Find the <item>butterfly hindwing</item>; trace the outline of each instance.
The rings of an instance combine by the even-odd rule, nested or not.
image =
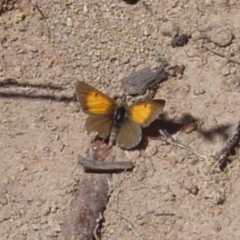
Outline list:
[[[130,149],[138,145],[141,140],[142,136],[142,130],[139,124],[133,121],[129,118],[127,118],[120,128],[116,136],[116,144],[120,147],[126,149]]]
[[[99,133],[98,134],[98,136],[104,139],[107,139],[111,132],[112,124],[112,116],[108,115],[89,115],[86,121],[85,126],[88,133],[93,132]]]

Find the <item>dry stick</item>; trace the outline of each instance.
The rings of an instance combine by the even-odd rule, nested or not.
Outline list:
[[[135,230],[134,225],[128,218],[123,216],[119,211],[115,210],[112,210],[115,212],[124,220],[129,224],[128,227],[132,230],[133,234],[137,237],[137,239],[141,240],[142,239],[139,235]]]
[[[217,164],[212,168],[214,168],[217,166],[221,167],[227,159],[228,157],[231,153],[238,145],[240,141],[240,120],[235,131],[233,134],[227,141],[222,148],[215,153],[212,157],[213,159],[217,161]],[[172,137],[167,131],[163,130],[161,132],[167,137],[171,140],[171,142],[180,147],[193,153],[198,156],[203,158],[208,162],[209,157],[206,156],[195,151],[189,147],[181,143],[177,140]]]
[[[134,164],[130,161],[125,161],[127,162],[122,161],[116,162],[112,161],[108,162],[104,162],[93,160],[91,160],[80,155],[78,157],[78,163],[82,165],[85,171],[87,172],[91,171],[92,172],[97,172],[99,173],[120,171],[133,170],[134,166]]]
[[[208,157],[205,155],[199,153],[192,149],[188,146],[184,144],[183,144],[176,139],[171,136],[166,130],[160,130],[163,135],[170,139],[173,144],[186,150],[191,152],[197,156],[202,158],[206,160],[208,163]]]
[[[40,8],[35,0],[32,0],[32,4],[34,8],[35,7],[42,17],[42,19],[47,19],[47,18],[43,12]]]
[[[74,198],[71,203],[69,212],[67,216],[65,224],[59,237],[59,240],[79,240],[94,239],[94,233],[96,233],[96,225],[98,225],[97,220],[106,207],[109,195],[109,181],[111,178],[111,174],[100,174],[84,173],[81,179],[76,193]],[[107,156],[109,155],[110,151],[109,147],[101,141],[99,141],[94,143],[93,142],[91,158],[97,161],[102,161],[107,160]]]
[[[217,151],[213,157],[217,162],[220,167],[227,159],[227,158],[231,153],[237,146],[239,144],[240,138],[240,122],[239,122],[235,131],[233,134],[227,141],[221,149]]]
[[[210,48],[204,44],[203,43],[203,47],[213,53],[223,58],[224,58],[229,62],[235,63],[240,65],[240,61],[238,61],[232,58],[226,56],[222,53],[220,53]]]

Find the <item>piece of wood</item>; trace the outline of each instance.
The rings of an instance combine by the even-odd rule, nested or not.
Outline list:
[[[82,165],[86,173],[87,172],[106,173],[112,173],[125,171],[129,171],[133,170],[134,166],[134,164],[130,161],[119,161],[117,162],[113,161],[105,162],[92,160],[79,155],[78,158],[78,163]]]
[[[70,209],[61,233],[58,240],[93,240],[96,235],[96,230],[99,225],[98,220],[105,208],[108,201],[109,186],[109,182],[111,179],[111,174],[106,174],[84,173],[81,179],[76,193],[70,205]],[[90,158],[96,161],[111,161],[106,159],[110,152],[110,147],[101,141],[92,143],[94,144],[91,147],[92,152]]]
[[[240,137],[240,122],[239,122],[235,131],[231,137],[229,137],[229,138],[221,149],[217,151],[213,157],[218,163],[220,167],[224,165],[227,160],[228,157],[235,148],[239,145]]]

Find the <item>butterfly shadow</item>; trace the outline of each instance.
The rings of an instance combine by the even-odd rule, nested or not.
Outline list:
[[[169,135],[173,135],[180,131],[182,131],[190,125],[194,124],[197,126],[196,127],[195,131],[199,133],[202,137],[208,141],[212,142],[216,137],[220,135],[223,139],[227,139],[229,135],[228,133],[230,128],[233,124],[227,124],[219,126],[206,130],[207,129],[202,129],[199,123],[199,119],[195,117],[189,113],[183,113],[181,117],[176,119],[169,118],[167,114],[168,113],[163,113],[163,114],[146,128],[144,129],[143,130],[143,135],[141,143],[135,148],[132,150],[136,149],[140,150],[145,150],[148,144],[148,139],[161,140],[163,136],[164,137],[161,132],[162,131],[166,131]]]

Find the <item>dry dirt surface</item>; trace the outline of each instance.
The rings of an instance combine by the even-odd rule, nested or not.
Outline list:
[[[199,129],[190,133],[182,131],[173,135],[180,141],[202,154],[209,156],[215,153],[223,144],[236,127],[240,117],[240,2],[236,0],[160,0],[140,1],[133,6],[117,0],[55,1],[30,1],[24,0],[16,2],[14,9],[5,6],[14,1],[0,1],[1,10],[0,23],[0,80],[14,77],[22,86],[0,86],[0,239],[33,240],[57,239],[61,232],[66,215],[84,169],[77,164],[78,153],[85,156],[91,138],[85,133],[84,124],[86,115],[79,111],[79,104],[74,101],[61,101],[46,96],[68,96],[71,100],[77,80],[85,81],[105,92],[123,94],[119,79],[145,67],[157,68],[161,59],[166,59],[171,65],[184,64],[186,68],[182,77],[171,77],[159,87],[156,96],[166,100],[165,110],[170,118],[178,119],[186,112],[198,119]],[[101,230],[103,240],[122,240],[129,239],[154,240],[158,239],[181,240],[216,239],[229,240],[240,239],[240,164],[238,150],[234,155],[233,160],[225,171],[211,171],[213,160],[206,160],[178,147],[160,140],[148,139],[147,148],[143,150],[125,151],[114,146],[113,151],[117,160],[133,161],[136,167],[134,171],[113,175],[111,183],[111,196],[104,213],[105,221]],[[187,34],[191,36],[188,43],[181,47],[172,47],[170,43],[173,36],[178,32]],[[53,88],[56,84],[64,89]],[[39,87],[47,84],[47,88]]]

